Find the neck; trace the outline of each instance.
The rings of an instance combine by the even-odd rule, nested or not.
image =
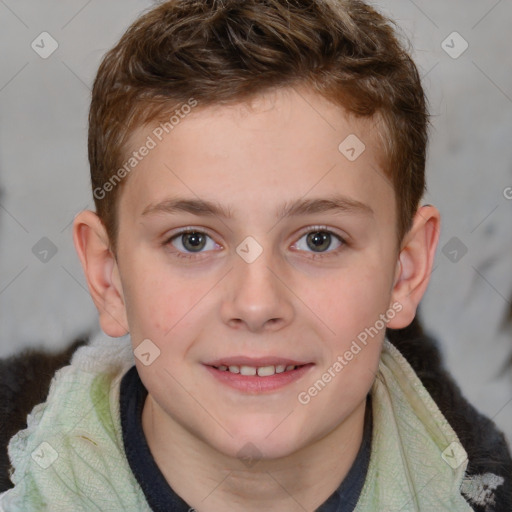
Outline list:
[[[292,512],[316,509],[338,488],[352,466],[362,442],[366,401],[362,402],[343,422],[325,436],[287,456],[277,459],[262,459],[246,465],[241,460],[221,453],[172,420],[148,394],[143,410],[142,421],[144,433],[155,461],[168,483],[177,494],[197,511],[218,512],[228,510],[235,512],[269,511]]]

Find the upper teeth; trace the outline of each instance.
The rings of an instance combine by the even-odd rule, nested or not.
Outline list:
[[[270,376],[276,373],[281,373],[285,371],[289,371],[294,369],[297,367],[294,365],[283,365],[258,367],[254,367],[242,365],[242,366],[233,365],[229,366],[222,365],[217,368],[221,371],[228,371],[232,373],[240,374],[246,376],[255,376],[256,374],[259,376]]]

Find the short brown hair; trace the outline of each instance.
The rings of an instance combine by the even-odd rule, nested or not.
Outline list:
[[[106,54],[99,68],[94,84],[90,109],[88,147],[92,186],[97,213],[107,230],[111,248],[115,255],[118,224],[116,206],[123,183],[108,187],[109,193],[97,194],[121,166],[126,155],[128,138],[136,127],[166,119],[178,105],[188,103],[192,97],[201,106],[242,101],[273,88],[301,85],[311,86],[319,94],[357,116],[370,117],[378,115],[383,122],[381,135],[386,163],[386,174],[394,186],[398,216],[397,233],[399,242],[409,229],[425,188],[425,167],[428,120],[426,100],[417,68],[406,50],[398,40],[393,22],[359,0],[170,0],[160,4],[144,14],[131,25],[115,47]]]

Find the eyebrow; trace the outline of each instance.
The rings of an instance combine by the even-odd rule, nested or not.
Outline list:
[[[276,218],[280,220],[286,217],[315,214],[318,213],[340,213],[373,215],[374,211],[371,207],[359,201],[340,195],[335,195],[324,198],[300,199],[293,202],[287,202],[278,209],[276,213]],[[157,214],[172,214],[178,212],[185,212],[200,216],[214,216],[229,219],[233,219],[233,214],[231,209],[218,203],[200,199],[172,198],[163,201],[159,203],[147,206],[142,213],[142,216]]]

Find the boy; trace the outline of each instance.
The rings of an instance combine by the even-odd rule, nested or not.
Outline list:
[[[31,411],[27,429],[16,434],[9,446],[15,487],[2,498],[3,510],[48,510],[347,511],[432,511],[507,510],[510,504],[510,461],[502,438],[489,423],[466,406],[467,420],[480,430],[468,439],[489,449],[484,460],[467,460],[469,451],[404,357],[385,338],[385,330],[409,326],[428,283],[439,233],[439,213],[433,206],[418,206],[423,194],[428,115],[417,69],[397,41],[388,21],[360,1],[311,0],[177,1],[163,3],[136,21],[101,64],[94,86],[90,113],[89,154],[96,213],[84,210],[74,221],[74,240],[104,332],[114,338],[130,335],[126,341],[101,338],[76,353],[71,364],[55,374],[47,401]]]

